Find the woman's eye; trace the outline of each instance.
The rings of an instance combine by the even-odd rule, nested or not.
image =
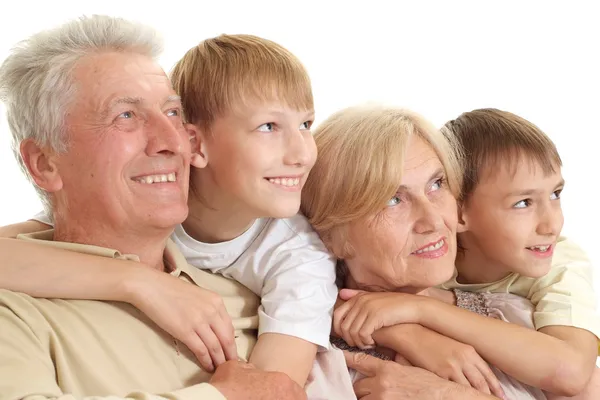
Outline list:
[[[265,132],[273,132],[275,125],[274,123],[266,123],[258,127],[258,131]]]
[[[400,197],[396,196],[394,196],[388,201],[387,206],[390,207],[397,205],[401,202],[401,201]]]
[[[530,206],[531,204],[531,200],[529,199],[525,199],[518,202],[513,205],[513,208],[526,208]]]
[[[434,191],[438,190],[442,188],[444,183],[444,178],[440,178],[433,183],[431,187],[431,190]]]
[[[562,190],[558,190],[554,192],[550,195],[551,200],[557,200],[561,198],[561,196]]]
[[[306,121],[302,123],[300,127],[301,130],[308,130],[310,129],[312,125],[312,121]]]

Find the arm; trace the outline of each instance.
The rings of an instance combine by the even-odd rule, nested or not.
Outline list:
[[[0,228],[0,238],[16,238],[17,235],[22,234],[37,232],[53,228],[46,224],[34,220],[30,220],[24,222],[1,227]]]
[[[184,343],[194,354],[206,370],[211,371],[226,360],[237,359],[237,354],[232,323],[221,298],[215,293],[205,290],[164,272],[153,269],[137,262],[90,255],[60,249],[25,240],[9,239],[0,239],[0,253],[4,258],[0,264],[0,288],[28,294],[34,297],[115,301],[127,302],[137,307],[167,332]]]
[[[585,362],[569,343],[546,334],[491,318],[481,316],[471,312],[430,299],[419,299],[424,300],[420,306],[419,323],[441,334],[471,345],[485,359],[506,373],[527,384],[555,394],[570,396],[578,394],[586,385],[593,369],[594,360],[589,372],[580,368]],[[503,347],[497,344],[503,342]]]
[[[258,368],[267,371],[277,371],[285,373],[302,387],[304,386],[314,362],[317,350],[317,345],[296,337],[281,334],[271,333],[263,333],[259,338],[253,350],[249,361]]]

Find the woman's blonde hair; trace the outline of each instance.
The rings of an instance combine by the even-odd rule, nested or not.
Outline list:
[[[349,224],[371,216],[381,211],[396,192],[401,183],[407,140],[413,134],[430,144],[438,156],[445,170],[450,190],[458,198],[461,181],[461,170],[456,146],[430,123],[417,113],[403,109],[374,105],[366,105],[344,109],[332,115],[316,129],[314,136],[318,150],[318,157],[303,189],[301,209],[330,250],[340,259],[348,258],[352,250],[346,244],[346,228]]]

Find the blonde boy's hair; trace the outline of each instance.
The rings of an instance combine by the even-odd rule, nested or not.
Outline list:
[[[491,174],[500,165],[510,167],[514,172],[519,160],[523,156],[540,165],[546,174],[554,173],[563,165],[556,147],[550,138],[534,124],[523,118],[509,112],[488,108],[490,109],[479,109],[461,114],[459,117],[446,123],[442,130],[445,135],[456,140],[465,156],[463,166],[463,181],[461,186],[462,200],[466,201],[473,192],[484,174]]]
[[[346,227],[350,224],[374,215],[382,210],[397,191],[401,182],[408,138],[413,135],[421,138],[433,148],[444,167],[450,189],[455,196],[459,195],[461,176],[460,164],[454,146],[430,123],[416,113],[401,109],[371,105],[347,108],[331,116],[316,129],[314,135],[319,155],[303,189],[301,209],[329,248],[340,259],[346,258],[353,252],[346,243]]]
[[[171,76],[175,91],[182,97],[184,113],[187,122],[195,124],[207,130],[217,117],[223,116],[241,106],[256,102],[276,101],[296,110],[312,110],[314,106],[310,79],[303,65],[294,55],[281,46],[269,40],[251,35],[221,35],[204,41],[187,52],[182,59],[177,62],[172,71]]]

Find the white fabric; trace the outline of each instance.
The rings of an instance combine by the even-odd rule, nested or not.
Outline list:
[[[177,226],[171,238],[177,245],[187,260],[192,266],[217,273],[235,280],[246,286],[261,298],[261,305],[259,311],[259,335],[263,333],[276,333],[294,336],[318,345],[320,350],[329,349],[332,309],[337,296],[337,288],[335,284],[335,261],[303,215],[298,214],[292,218],[282,219],[267,218],[258,220],[244,233],[231,241],[213,244],[199,242],[188,235],[181,225]],[[33,219],[51,225],[47,216],[43,213],[39,213]]]

